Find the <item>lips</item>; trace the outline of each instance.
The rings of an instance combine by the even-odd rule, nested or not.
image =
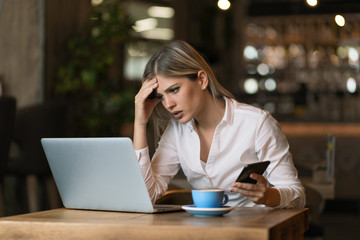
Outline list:
[[[172,112],[172,113],[175,119],[180,119],[182,117],[183,113],[182,111],[176,111]]]

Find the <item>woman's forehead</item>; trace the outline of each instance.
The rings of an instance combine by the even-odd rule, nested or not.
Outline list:
[[[183,79],[179,78],[171,78],[157,75],[155,78],[157,79],[159,87],[158,88],[158,92],[162,92],[164,91],[171,86],[175,85],[173,84],[178,84],[183,82]]]
[[[159,86],[158,88],[158,92],[160,93],[165,91],[170,87],[171,87],[175,85],[181,85],[185,83],[191,83],[191,82],[188,78],[184,77],[168,77],[160,75],[156,75],[155,77],[158,81]]]
[[[169,77],[161,75],[156,75],[155,77],[158,81],[159,85],[165,85],[163,86],[169,85],[173,85],[175,83],[180,83],[184,81],[184,80],[188,80],[184,77]]]

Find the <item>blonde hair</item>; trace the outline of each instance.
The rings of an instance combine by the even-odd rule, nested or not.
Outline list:
[[[225,97],[234,98],[232,94],[220,85],[215,76],[211,68],[200,54],[189,44],[187,42],[178,40],[170,43],[159,49],[149,60],[145,68],[143,76],[143,81],[153,78],[157,75],[160,75],[168,77],[186,77],[191,81],[196,81],[198,72],[201,70],[205,71],[208,77],[208,90],[214,99]],[[161,135],[167,126],[172,116],[163,106],[162,104],[157,104],[152,113],[150,120],[150,124],[152,125],[156,142],[158,141]]]

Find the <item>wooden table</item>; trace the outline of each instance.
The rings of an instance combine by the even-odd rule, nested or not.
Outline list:
[[[303,239],[303,234],[308,228],[308,209],[288,209],[250,208],[240,207],[221,217],[195,217],[186,212],[178,212],[155,214],[147,214],[116,212],[94,211],[63,209],[58,209],[21,215],[0,218],[0,239],[4,240],[11,239],[43,240],[60,239],[84,239],[88,240],[97,239],[105,240],[112,239],[217,239]]]

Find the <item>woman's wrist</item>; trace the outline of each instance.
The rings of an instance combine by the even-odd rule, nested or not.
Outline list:
[[[147,143],[146,128],[146,124],[136,123],[138,122],[134,121],[134,130],[133,141],[133,145],[135,150],[139,150],[147,147]]]
[[[275,188],[269,187],[271,188],[267,188],[266,193],[267,197],[266,198],[265,205],[271,207],[278,207],[280,204],[280,195],[279,191]]]

